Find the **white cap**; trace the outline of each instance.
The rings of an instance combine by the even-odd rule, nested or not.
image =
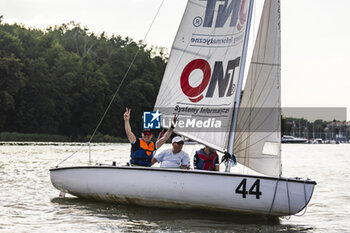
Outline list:
[[[172,143],[176,143],[182,141],[183,143],[183,141],[182,137],[178,136],[177,136],[172,139]]]

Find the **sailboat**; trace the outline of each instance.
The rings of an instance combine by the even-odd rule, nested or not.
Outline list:
[[[272,216],[287,216],[295,214],[304,209],[311,199],[316,182],[309,179],[283,177],[281,162],[281,109],[280,75],[281,61],[280,0],[266,0],[263,9],[243,93],[242,89],[249,42],[249,36],[254,4],[254,0],[189,0],[172,48],[167,66],[154,108],[162,113],[162,120],[172,119],[175,113],[179,118],[174,132],[189,139],[209,146],[228,155],[236,155],[237,162],[257,173],[245,174],[232,171],[233,157],[226,156],[225,171],[216,172],[212,171],[173,169],[150,167],[108,166],[92,166],[58,167],[50,169],[51,182],[59,191],[79,197],[112,202],[157,207],[206,209],[218,211],[236,212]]]

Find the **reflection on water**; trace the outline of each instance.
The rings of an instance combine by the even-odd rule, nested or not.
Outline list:
[[[350,228],[348,221],[350,214],[349,197],[350,185],[350,145],[282,145],[284,176],[291,177],[297,176],[306,178],[310,177],[318,182],[312,199],[304,216],[298,217],[293,216],[289,219],[279,218],[265,218],[258,216],[236,214],[232,215],[202,211],[176,210],[172,209],[152,208],[96,202],[73,197],[68,195],[64,199],[58,198],[59,191],[52,186],[49,176],[49,168],[57,164],[72,153],[79,149],[81,145],[70,144],[44,145],[39,146],[34,143],[29,145],[4,144],[0,145],[0,232],[110,232],[131,231],[136,232],[153,231],[164,232],[172,231],[181,232],[305,232],[311,233],[318,232],[348,232]],[[92,155],[92,163],[103,163],[110,164],[115,160],[118,165],[125,164],[129,157],[130,145],[126,144],[96,144],[91,147]],[[73,164],[86,165],[89,149],[85,148],[64,164],[66,166]],[[191,155],[202,146],[188,146],[184,149]],[[239,172],[240,166],[235,166],[232,171]],[[171,146],[165,145],[164,150]]]
[[[87,216],[94,216],[101,219],[100,221],[105,223],[104,227],[114,230],[131,231],[153,231],[156,229],[162,231],[198,231],[249,232],[273,232],[277,231],[290,232],[308,232],[311,228],[295,225],[281,224],[279,218],[266,218],[259,216],[236,214],[229,214],[209,212],[155,208],[143,207],[127,205],[120,205],[98,202],[77,198],[53,198],[51,201],[56,204],[59,208],[71,210],[73,212],[78,212],[82,215]]]

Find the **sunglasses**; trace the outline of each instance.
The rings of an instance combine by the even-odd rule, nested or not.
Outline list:
[[[144,136],[151,136],[151,133],[149,132],[143,132]]]
[[[182,141],[179,142],[176,142],[177,144],[182,145],[185,143]]]

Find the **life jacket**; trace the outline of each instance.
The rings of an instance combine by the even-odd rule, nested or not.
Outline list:
[[[198,161],[197,159],[196,164],[196,169],[205,170],[215,170],[215,162],[218,161],[218,156],[216,152],[210,153],[209,156],[204,152],[204,149],[200,149],[202,150],[196,151]]]
[[[152,165],[151,160],[152,160],[155,149],[155,144],[152,142],[151,141],[148,145],[142,138],[139,138],[139,149],[133,152],[131,152],[131,158],[130,162],[131,164],[135,164],[141,166],[146,166],[150,167]]]

